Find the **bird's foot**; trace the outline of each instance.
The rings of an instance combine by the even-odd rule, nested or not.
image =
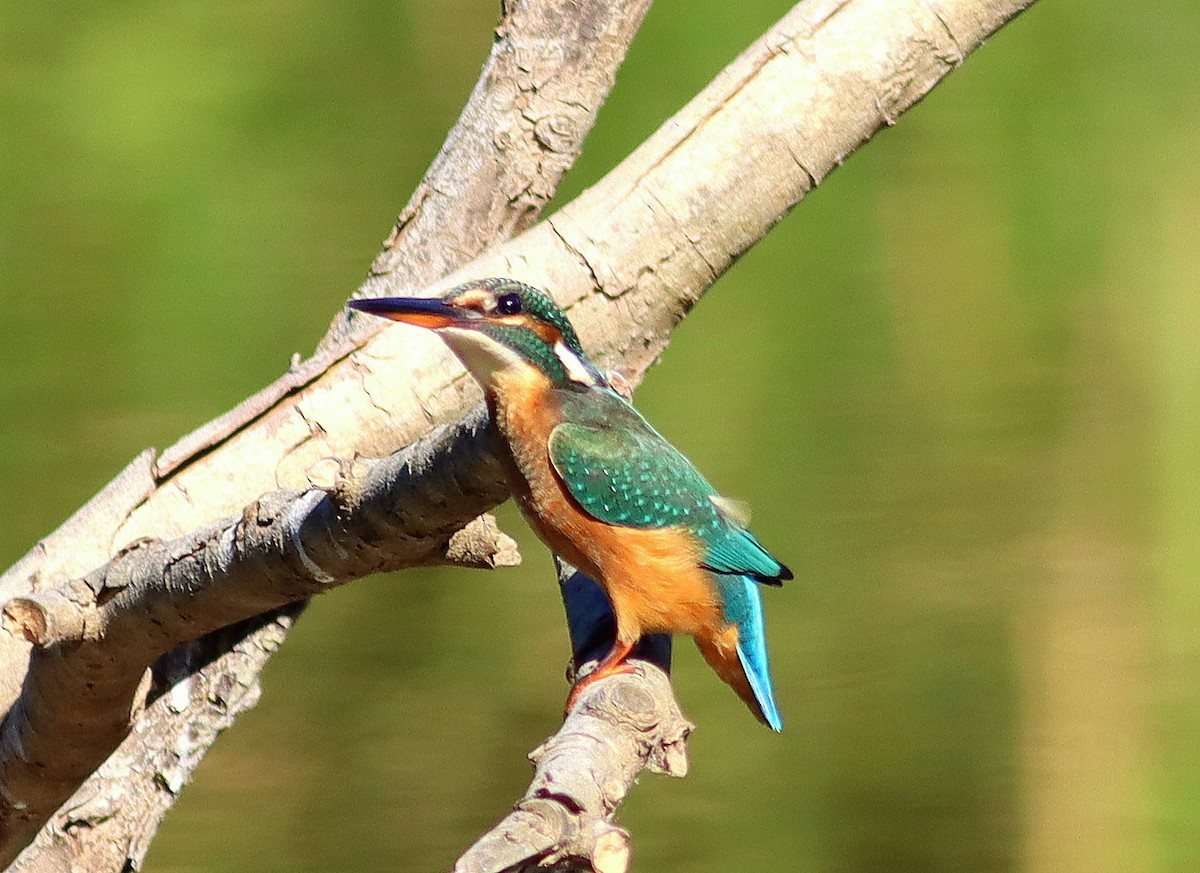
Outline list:
[[[577,703],[583,691],[598,681],[617,675],[641,673],[641,669],[635,665],[623,661],[607,666],[601,665],[578,681],[573,687],[564,705],[564,719],[568,716]]]

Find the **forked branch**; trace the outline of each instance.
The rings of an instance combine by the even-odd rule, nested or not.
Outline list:
[[[402,220],[366,291],[388,293],[486,275],[513,275],[550,290],[564,303],[598,361],[637,380],[664,347],[671,330],[709,285],[851,152],[913,104],[987,37],[1033,0],[811,0],[796,7],[663,128],[593,188],[546,221],[444,277],[458,259],[436,225],[417,235],[421,201]],[[79,629],[62,622],[71,643],[42,645],[0,737],[0,842],[12,852],[52,810],[32,808],[8,774],[27,764],[31,721],[45,716],[31,691],[99,642],[88,637],[90,620],[153,638],[155,630],[129,576],[117,572],[123,561],[144,566],[145,594],[155,591],[154,574],[190,561],[203,572],[184,600],[169,591],[172,609],[212,602],[200,629],[236,621],[282,597],[307,596],[313,564],[335,579],[391,565],[420,535],[421,518],[407,518],[357,554],[349,549],[361,508],[340,498],[339,486],[358,455],[381,457],[418,441],[433,426],[460,421],[478,407],[478,393],[440,349],[400,330],[368,334],[338,322],[316,358],[234,414],[158,460],[145,459],[99,502],[42,545],[3,579],[6,595],[24,597],[10,608],[10,627],[35,639],[48,631],[64,596],[87,613]],[[116,693],[82,702],[88,719],[119,725],[137,716],[138,744],[123,743],[116,757],[129,763],[125,783],[102,768],[66,806],[73,837],[49,828],[22,860],[36,866],[67,845],[72,858],[100,857],[91,869],[114,869],[112,846],[137,862],[155,822],[135,826],[119,812],[127,798],[162,793],[155,785],[177,786],[203,752],[188,756],[184,770],[164,774],[163,726],[205,700],[191,693],[214,665],[247,686],[254,678],[211,656],[203,669],[193,660],[164,680],[148,707],[132,666]],[[501,497],[483,440],[458,432],[391,506],[403,514],[401,495],[422,494],[455,458],[455,489],[486,499],[456,503],[424,553]],[[610,826],[617,796],[582,792],[576,804],[586,824],[552,846],[529,846],[528,862],[580,858],[622,869],[627,856]],[[229,583],[228,540],[260,517],[240,510],[279,498],[296,526],[271,534],[258,572],[238,578],[240,602],[224,613],[209,592]],[[609,737],[606,766],[635,773],[682,735],[664,728],[654,755],[630,740],[647,735],[641,721],[615,717],[588,727]],[[669,686],[651,670],[644,677],[621,677],[638,688],[609,697],[646,694],[665,726],[670,721]],[[524,220],[502,210],[482,236],[495,241]],[[287,616],[246,629],[276,644]],[[148,537],[143,555],[112,556],[115,548]],[[509,867],[461,866],[461,870],[505,869],[523,863],[514,853],[501,860]],[[229,654],[246,650],[246,636],[222,643]],[[554,778],[572,773],[569,755],[541,759],[568,768]],[[577,713],[558,736],[568,748]],[[184,543],[214,558],[194,562]],[[582,703],[596,713],[609,709],[588,697]],[[279,513],[268,513],[268,529],[282,521]],[[14,658],[11,638],[0,656]],[[105,579],[122,579],[113,595]],[[190,689],[175,696],[175,678]],[[543,799],[536,780],[531,799]]]

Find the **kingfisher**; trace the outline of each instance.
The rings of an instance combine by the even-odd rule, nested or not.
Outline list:
[[[747,530],[748,514],[741,503],[721,496],[686,457],[657,432],[585,354],[570,320],[546,292],[507,277],[463,283],[437,298],[396,297],[352,300],[348,305],[356,310],[435,331],[483,388],[492,420],[503,439],[503,465],[516,501],[535,533],[552,551],[600,584],[611,603],[617,629],[614,644],[594,670],[575,684],[565,705],[568,713],[584,688],[606,677],[635,670],[625,660],[643,635],[657,633],[691,635],[707,662],[763,723],[776,731],[783,729],[769,672],[760,585],[779,585],[794,575]]]

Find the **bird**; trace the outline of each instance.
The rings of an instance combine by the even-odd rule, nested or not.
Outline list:
[[[575,683],[566,703],[567,714],[586,687],[608,676],[636,670],[625,661],[643,634],[664,633],[692,636],[705,660],[760,721],[775,731],[783,730],[769,669],[760,585],[779,586],[794,575],[747,530],[748,512],[740,502],[721,496],[695,466],[642,416],[586,354],[568,317],[547,293],[516,279],[493,277],[462,283],[439,297],[359,298],[347,303],[355,310],[434,331],[483,388],[491,419],[502,438],[502,462],[516,502],[535,533],[552,551],[600,584],[611,604],[616,626],[615,642],[593,671]]]

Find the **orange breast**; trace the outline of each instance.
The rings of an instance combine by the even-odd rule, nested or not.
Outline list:
[[[550,434],[561,418],[547,379],[535,371],[522,368],[499,376],[488,396],[493,418],[511,448],[509,476],[516,500],[538,536],[554,551],[602,585],[612,603],[621,638],[632,643],[645,633],[665,632],[707,636],[725,625],[712,577],[700,567],[700,550],[695,538],[683,528],[642,529],[609,525],[586,514],[566,491],[551,465],[547,449]]]

